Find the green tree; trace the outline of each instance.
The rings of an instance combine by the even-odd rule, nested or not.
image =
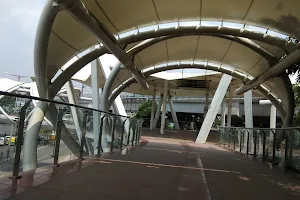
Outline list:
[[[139,107],[138,111],[136,115],[137,118],[150,118],[151,116],[152,101],[148,100],[148,101],[143,102]],[[155,111],[157,106],[155,103]]]
[[[294,94],[295,98],[295,105],[296,105],[294,117],[293,121],[293,125],[296,126],[300,126],[300,111],[299,113],[300,109],[300,86],[299,84],[295,84],[293,87]]]
[[[13,111],[15,107],[16,101],[16,97],[6,96],[5,96],[1,99],[0,100],[0,106],[9,114],[13,113]]]

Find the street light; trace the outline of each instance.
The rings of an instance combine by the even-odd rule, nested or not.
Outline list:
[[[23,78],[28,77],[29,76],[24,76],[13,74],[6,72],[4,72],[4,74],[13,76],[17,77],[18,83],[22,77]]]
[[[29,76],[24,76],[13,74],[6,72],[4,72],[4,74],[13,76],[17,77],[18,82],[20,82],[20,79],[23,78],[24,78]],[[15,101],[15,110],[17,110],[17,105],[18,99],[16,96]],[[20,103],[21,105],[21,102]]]

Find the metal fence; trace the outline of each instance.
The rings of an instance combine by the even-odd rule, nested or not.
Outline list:
[[[8,138],[11,142],[13,137],[15,142],[0,146],[0,155],[6,155],[7,158],[0,161],[0,176],[8,175],[17,178],[20,171],[24,171],[24,165],[28,164],[23,158],[23,142],[26,135],[26,130],[29,126],[30,118],[35,110],[40,113],[39,108],[31,105],[47,102],[48,106],[48,110],[43,120],[39,125],[40,127],[39,132],[32,142],[37,148],[35,153],[38,167],[50,165],[59,165],[59,163],[73,159],[83,159],[84,157],[91,156],[99,157],[104,152],[111,152],[116,149],[123,150],[125,146],[138,145],[141,134],[143,119],[136,118],[132,118],[81,106],[67,103],[18,94],[4,92],[0,91],[1,98],[10,97],[17,97],[19,101],[24,102],[23,106],[11,115],[18,116],[13,119],[16,124],[16,131],[11,133]],[[95,126],[94,122],[95,112],[99,117],[99,126]],[[100,137],[97,145],[94,141],[95,137]],[[102,147],[103,140],[106,140],[106,147]],[[69,148],[71,143],[74,148]],[[93,129],[97,127],[97,131]],[[10,153],[5,153],[7,151]]]
[[[277,128],[273,129],[267,128],[255,128],[233,127],[218,127],[219,137],[219,144],[233,149],[242,153],[246,155],[251,155],[258,159],[260,159],[264,162],[270,162],[274,166],[278,165],[285,168],[287,170],[292,170],[299,173],[300,171],[300,127],[282,128]]]

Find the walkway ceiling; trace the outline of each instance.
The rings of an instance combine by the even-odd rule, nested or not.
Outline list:
[[[286,53],[293,52],[298,46],[297,42],[300,38],[300,24],[298,8],[300,4],[299,0],[242,0],[163,0],[83,0],[83,4],[96,19],[106,27],[127,50],[139,42],[153,37],[173,35],[175,38],[164,40],[153,45],[138,53],[134,58],[134,64],[141,70],[162,63],[186,60],[205,60],[216,63],[221,66],[226,65],[233,67],[236,71],[256,77],[266,71],[270,66],[270,62],[254,51],[236,42],[215,36],[236,36],[262,47],[279,59]],[[99,42],[89,30],[78,22],[62,8],[57,15],[53,25],[49,41],[46,66],[47,77],[51,79],[64,64],[74,56]],[[284,102],[288,102],[288,95],[286,83],[280,78],[275,77],[264,83],[268,89]],[[114,88],[132,76],[126,69],[122,69],[114,84]],[[104,85],[104,81],[100,85]]]
[[[148,31],[152,28],[143,29],[143,27],[150,27],[154,28],[159,24],[158,28],[163,28],[171,26],[190,26],[195,22],[203,26],[219,26],[222,22],[224,27],[227,22],[234,23],[245,24],[245,28],[253,29],[255,31],[265,31],[272,30],[271,34],[282,37],[273,30],[299,39],[300,33],[296,23],[300,14],[297,11],[298,0],[272,1],[246,0],[242,1],[236,0],[230,0],[226,1],[220,0],[165,0],[161,1],[155,0],[116,0],[112,1],[106,0],[82,0],[87,9],[114,34],[119,38],[144,31]],[[63,10],[58,13],[53,27],[48,48],[48,75],[51,77],[55,74],[58,68],[74,55],[88,48],[94,44],[99,43],[96,39],[89,31],[70,16],[66,11]],[[197,45],[201,45],[205,38],[201,36],[199,44],[196,37],[192,37],[188,39],[179,38],[154,47],[162,52],[162,56],[167,60],[167,49],[172,48],[172,44],[182,41],[186,42],[187,48],[193,54]],[[229,48],[230,42],[223,42],[217,46],[222,50],[235,51],[227,48]],[[270,47],[272,53],[280,57],[280,51],[275,47]],[[212,46],[219,40],[211,39],[213,43],[209,46]],[[211,40],[206,40],[204,46],[209,44]],[[212,60],[217,60],[221,57],[217,57]],[[231,25],[237,28],[239,25]],[[172,54],[168,60],[172,60]],[[152,59],[152,62],[159,63]],[[139,61],[135,61],[140,65]]]

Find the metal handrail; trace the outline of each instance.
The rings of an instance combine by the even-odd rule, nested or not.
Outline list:
[[[296,162],[294,158],[298,158],[298,152],[300,148],[299,133],[300,127],[276,128],[258,128],[234,127],[218,126],[219,139],[218,143],[226,147],[232,148],[230,141],[232,134],[236,136],[235,141],[236,139],[239,143],[238,151],[246,155],[252,155],[257,159],[258,153],[263,156],[261,158],[263,162],[267,160],[269,154],[270,158],[269,160],[273,166],[279,165],[278,161],[279,162],[284,162],[284,166],[285,170],[291,170],[300,173],[300,163]],[[284,153],[282,156],[276,156],[277,152],[281,152],[283,149]],[[280,136],[281,133],[285,133],[284,134],[281,139],[275,136]],[[249,146],[252,149],[249,152]],[[271,148],[271,151],[268,151],[268,148]],[[235,150],[235,142],[233,147]],[[267,134],[271,135],[269,138]],[[249,142],[252,141],[252,143]]]
[[[37,97],[32,96],[28,95],[19,94],[15,93],[0,91],[0,95],[15,97],[21,98],[25,98],[33,100],[42,101],[55,104],[59,104],[68,106],[72,106],[74,107],[88,110],[93,111],[101,112],[106,114],[113,115],[121,117],[130,118],[129,116],[125,116],[117,114],[104,111],[92,108],[82,106],[74,104],[66,103],[67,102],[62,102],[54,100],[48,99]]]
[[[122,137],[124,137],[125,129],[125,121],[129,119],[137,122],[131,127],[137,132],[136,137],[132,137],[131,145],[132,143],[132,146],[135,139],[135,146],[141,135],[139,127],[141,126],[142,118],[129,118],[131,117],[116,114],[82,106],[43,98],[26,95],[0,91],[0,95],[28,99],[19,112],[18,135],[18,139],[16,145],[16,152],[14,157],[13,170],[13,174],[10,178],[16,179],[20,178],[20,163],[21,158],[22,144],[24,133],[24,125],[26,113],[26,110],[32,100],[44,101],[44,102],[68,106],[73,106],[77,108],[103,113],[101,116],[101,121],[99,135],[99,139],[97,149],[97,157],[99,157],[101,152],[101,141],[104,123],[103,118],[107,116],[113,116],[114,120],[113,127],[111,131],[112,137],[110,152],[114,151],[114,137],[117,133],[115,130],[115,122],[118,117],[123,117]],[[60,166],[58,161],[60,148],[61,130],[63,122],[63,116],[65,112],[67,107],[65,107],[59,111],[57,115],[55,133],[56,131],[55,145],[53,151],[53,164],[56,166]],[[87,150],[88,148],[86,145],[86,125],[87,115],[91,112],[84,112],[83,116],[82,129],[82,133],[80,141],[80,147],[77,158],[83,159],[84,155],[84,146]],[[119,148],[122,149],[123,145]]]
[[[289,130],[296,129],[300,129],[300,127],[294,127],[278,128],[265,128],[255,127],[251,128],[241,127],[232,127],[222,126],[218,126],[218,128],[231,128],[242,129],[246,129],[259,130],[257,129],[262,130]]]

